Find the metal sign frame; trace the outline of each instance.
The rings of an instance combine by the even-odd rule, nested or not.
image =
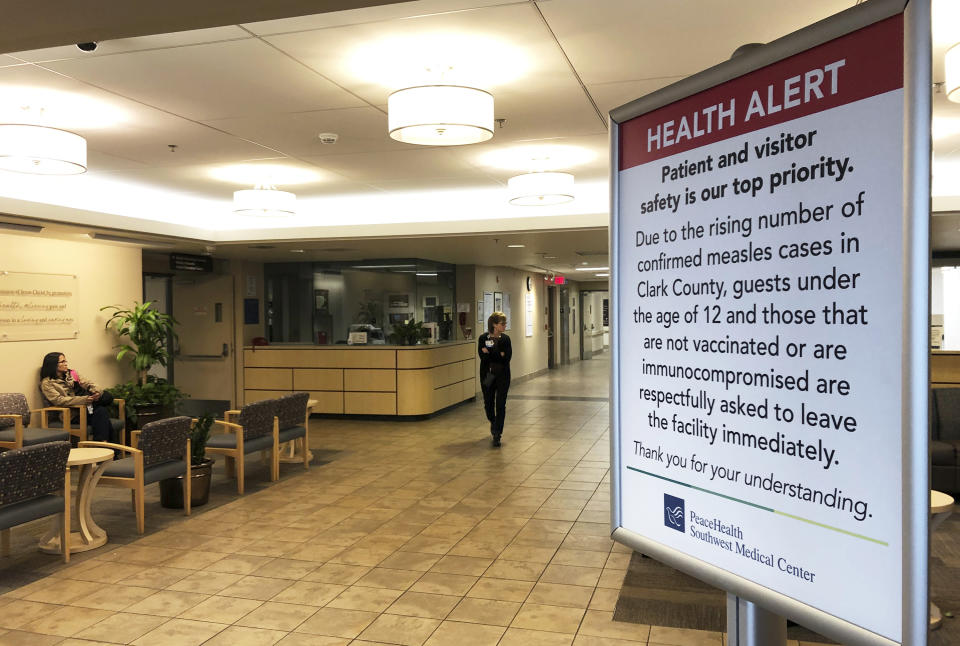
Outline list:
[[[930,243],[929,238],[930,194],[930,113],[931,43],[930,0],[871,0],[615,109],[610,112],[611,194],[610,252],[613,270],[620,266],[619,143],[621,123],[903,12],[904,16],[904,90],[903,211],[902,417],[901,422],[903,491],[902,496],[902,645],[925,645],[928,632],[929,484],[928,423],[929,360],[928,339]],[[611,537],[668,565],[848,645],[893,646],[897,643],[866,629],[624,528],[621,523],[622,487],[621,432],[619,414],[620,397],[620,282],[615,273],[611,285],[614,310],[610,326],[612,350],[610,404],[611,444]],[[901,354],[895,347],[889,351],[901,361]]]

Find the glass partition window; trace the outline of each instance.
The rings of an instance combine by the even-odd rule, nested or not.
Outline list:
[[[267,263],[265,267],[267,310],[267,336],[271,343],[338,344],[398,344],[403,325],[420,321],[430,331],[430,342],[453,341],[455,265],[415,259],[392,259],[348,262]]]

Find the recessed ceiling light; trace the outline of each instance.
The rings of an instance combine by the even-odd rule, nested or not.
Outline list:
[[[575,267],[576,271],[590,271],[597,272],[608,271],[610,267]]]
[[[609,273],[596,273],[598,274],[594,274],[598,277],[609,277]]]
[[[525,248],[525,245],[521,244],[511,244],[506,246],[509,248]]]
[[[431,273],[432,272],[416,272],[416,276],[433,277],[439,275],[435,272]]]
[[[303,253],[306,251],[303,249],[290,249],[290,252],[293,253]]]
[[[554,260],[559,258],[557,256],[543,255],[543,259],[548,260]]]

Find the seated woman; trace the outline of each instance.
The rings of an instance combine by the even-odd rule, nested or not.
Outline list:
[[[94,383],[82,378],[74,371],[70,370],[64,354],[57,352],[46,354],[42,362],[40,388],[43,396],[50,406],[64,407],[77,406],[87,406],[88,416],[88,427],[94,441],[111,442],[119,442],[119,437],[112,437],[109,406],[113,401],[112,395]],[[79,419],[79,412],[74,412],[70,423],[76,423]]]

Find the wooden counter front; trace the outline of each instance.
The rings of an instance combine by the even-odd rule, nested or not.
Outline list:
[[[337,414],[398,415],[426,415],[474,397],[477,393],[475,342],[466,342],[419,346],[260,346],[244,348],[244,400],[249,403],[298,391],[308,392],[317,402],[313,412]]]
[[[935,388],[950,387],[960,387],[960,352],[952,351],[932,351],[930,357],[931,386]]]

